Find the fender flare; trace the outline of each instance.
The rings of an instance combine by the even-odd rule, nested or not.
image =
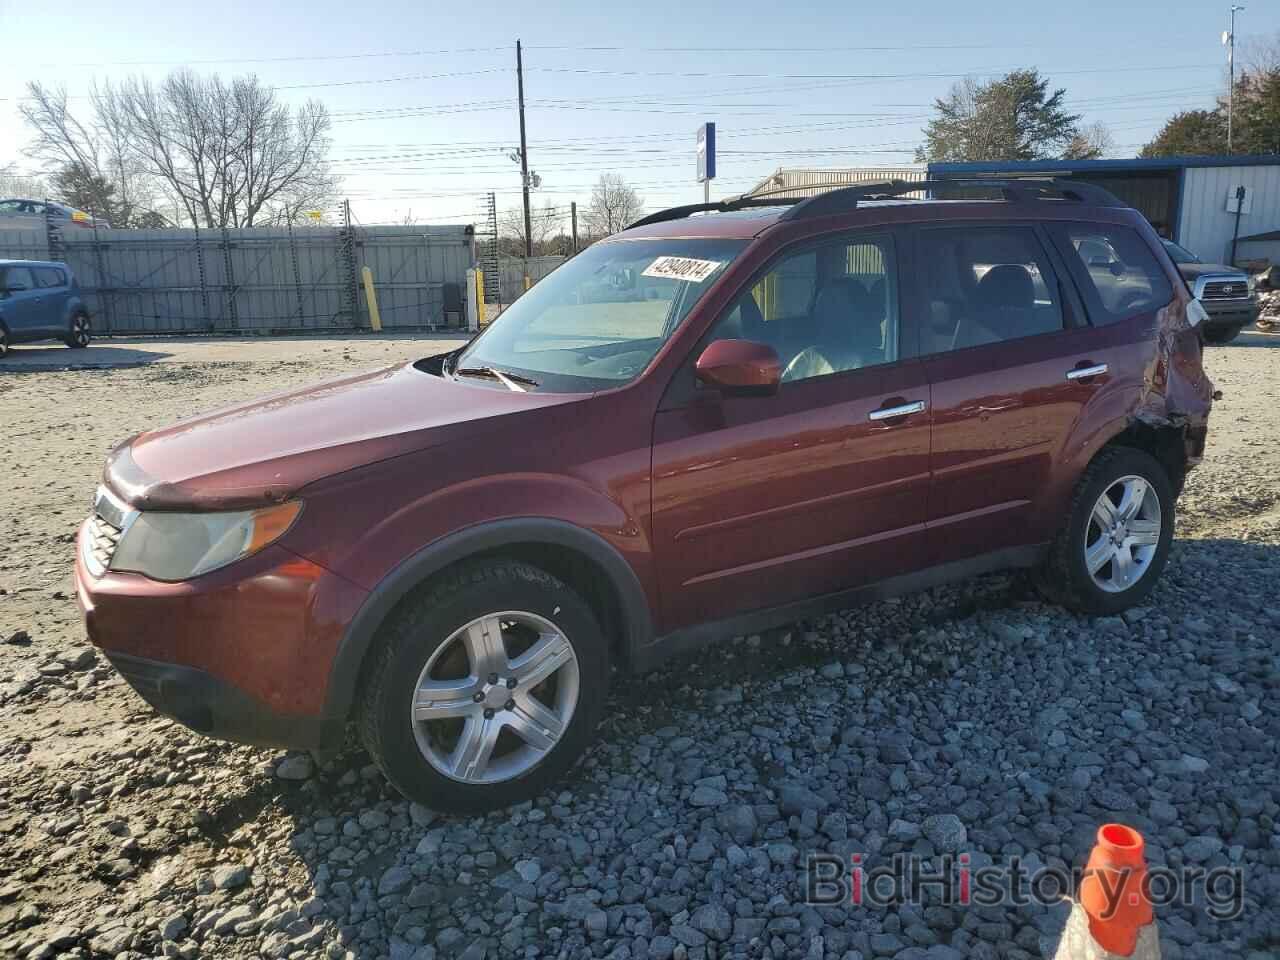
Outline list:
[[[621,607],[626,631],[624,646],[626,660],[630,663],[635,651],[652,639],[653,629],[648,601],[637,575],[618,550],[599,535],[583,527],[552,518],[528,517],[498,520],[469,527],[438,539],[401,562],[373,589],[345,631],[331,666],[322,725],[322,745],[335,748],[341,745],[346,724],[355,701],[362,666],[378,631],[397,604],[423,581],[452,564],[476,554],[514,544],[542,544],[566,547],[581,553],[601,569],[615,589]]]

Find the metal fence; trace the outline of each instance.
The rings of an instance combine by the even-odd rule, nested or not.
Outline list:
[[[409,329],[465,328],[466,271],[474,262],[473,228],[466,226],[377,226],[351,228],[250,228],[230,230],[74,230],[61,237],[37,230],[0,230],[0,258],[64,260],[75,273],[99,333],[298,332],[369,327],[369,316],[360,269],[371,268],[384,328]]]
[[[520,258],[500,258],[499,285],[500,302],[508,305],[524,293],[524,277],[528,275],[532,284],[538,282],[568,258],[561,256],[545,256],[526,259]]]

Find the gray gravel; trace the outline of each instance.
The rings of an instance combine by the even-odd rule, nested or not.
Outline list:
[[[1275,370],[1280,354],[1246,339],[1209,354],[1210,371],[1223,389],[1207,463],[1189,481],[1170,567],[1149,605],[1116,618],[1084,619],[1037,600],[1021,577],[997,576],[806,623],[774,636],[733,638],[710,653],[617,686],[597,743],[571,779],[533,803],[481,818],[447,818],[403,801],[355,747],[328,763],[203,740],[150,714],[81,640],[64,577],[68,542],[106,443],[131,428],[106,415],[67,425],[62,388],[147,394],[149,418],[341,369],[335,356],[280,370],[278,364],[167,365],[163,381],[144,370],[72,372],[0,382],[0,400],[32,411],[21,442],[0,441],[25,459],[5,521],[15,548],[0,569],[0,785],[0,956],[415,958],[556,957],[1034,958],[1051,955],[1064,919],[1062,909],[949,907],[932,898],[888,909],[803,904],[803,859],[816,851],[881,860],[901,851],[932,860],[945,851],[969,852],[975,866],[1019,855],[1030,864],[1082,866],[1099,823],[1118,819],[1143,831],[1151,864],[1241,867],[1246,885],[1241,918],[1215,922],[1197,905],[1159,910],[1163,957],[1262,957],[1280,954],[1280,783],[1275,742],[1280,731],[1280,422]],[[69,434],[91,450],[80,461],[41,446]]]

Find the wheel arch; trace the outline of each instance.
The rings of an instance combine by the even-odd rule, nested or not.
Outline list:
[[[401,562],[373,589],[344,634],[330,670],[321,736],[326,746],[339,746],[379,630],[406,599],[435,577],[461,563],[488,556],[518,559],[537,566],[574,587],[599,616],[615,663],[626,669],[632,664],[634,653],[652,638],[653,628],[648,601],[637,575],[618,550],[594,532],[566,521],[537,517],[503,519],[472,526],[440,538]]]

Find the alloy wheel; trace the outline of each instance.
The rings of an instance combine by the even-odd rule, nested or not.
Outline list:
[[[72,338],[80,347],[85,347],[89,344],[91,336],[90,331],[90,327],[88,318],[82,315],[78,315],[73,319],[72,330]]]
[[[1162,520],[1159,497],[1148,482],[1140,476],[1130,475],[1114,480],[1098,498],[1088,519],[1084,541],[1084,558],[1086,567],[1095,584],[1108,593],[1120,593],[1130,588],[1140,580],[1151,566],[1161,538]]]
[[[580,679],[579,661],[571,643],[551,621],[529,612],[507,611],[481,616],[457,630],[434,652],[419,675],[410,712],[414,735],[421,753],[434,768],[451,779],[473,784],[502,782],[522,775],[538,764],[565,735],[577,705]]]

